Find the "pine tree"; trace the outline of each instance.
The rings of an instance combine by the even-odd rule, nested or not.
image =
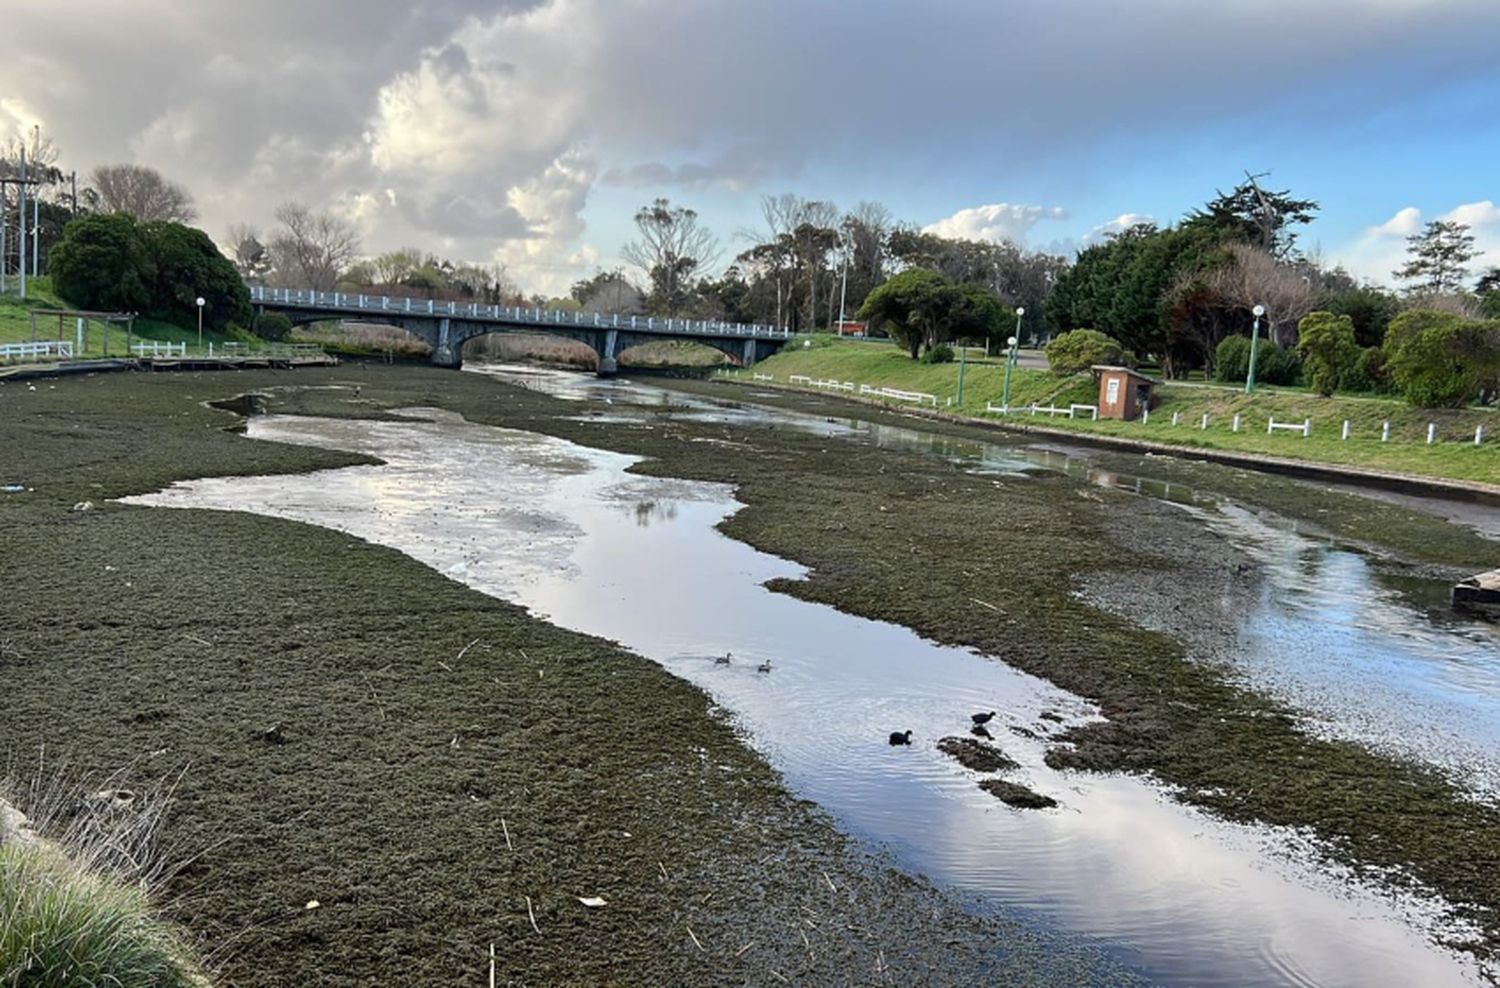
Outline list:
[[[1438,220],[1429,222],[1422,233],[1408,237],[1408,262],[1394,273],[1395,277],[1411,283],[1411,291],[1432,294],[1451,294],[1462,290],[1468,274],[1467,264],[1478,255],[1474,247],[1475,238],[1470,234],[1468,225],[1453,221]]]

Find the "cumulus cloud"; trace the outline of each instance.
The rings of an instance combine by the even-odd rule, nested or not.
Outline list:
[[[1356,238],[1332,254],[1332,258],[1358,277],[1381,284],[1395,284],[1393,272],[1404,263],[1408,246],[1407,238],[1420,233],[1428,222],[1420,208],[1409,206],[1399,210],[1385,222],[1368,227]],[[1492,201],[1487,200],[1462,204],[1431,218],[1461,223],[1469,227],[1478,254],[1470,266],[1472,275],[1500,265],[1500,207]]]
[[[951,238],[998,242],[1023,243],[1034,226],[1041,221],[1065,219],[1068,215],[1064,208],[1013,204],[1003,202],[961,209],[950,216],[925,226],[923,232]]]
[[[935,180],[933,149],[959,149],[998,183],[1130,141],[1193,130],[1233,106],[1244,124],[1294,120],[1324,137],[1410,95],[1410,78],[1435,86],[1484,81],[1500,14],[1494,0],[1263,0],[1210,4],[1189,0],[1054,0],[1045,17],[1067,30],[1040,31],[1034,5],[952,0],[935,16],[915,17],[910,5],[692,0],[262,0],[256,4],[182,3],[178,0],[73,0],[11,5],[6,26],[22,54],[0,63],[0,131],[41,122],[72,168],[132,159],[157,167],[195,193],[204,222],[216,234],[235,221],[266,221],[280,200],[336,205],[358,221],[371,251],[412,243],[470,260],[504,256],[538,271],[568,271],[615,252],[602,231],[623,235],[629,218],[590,215],[594,186],[739,196],[750,222],[756,193],[810,174],[884,175],[899,214],[902,189]],[[957,235],[1017,238],[1056,218],[1055,208],[994,204],[959,211],[933,225]],[[829,38],[859,51],[900,51],[904,70],[829,75]],[[1227,60],[1202,38],[1277,36],[1255,59]],[[1400,56],[1407,71],[1395,75],[1367,70]],[[1141,50],[1172,51],[1171,59],[1140,59]]]

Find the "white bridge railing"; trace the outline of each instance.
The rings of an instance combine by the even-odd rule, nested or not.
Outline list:
[[[370,316],[383,314],[436,316],[536,326],[565,326],[644,331],[659,333],[718,337],[731,336],[780,340],[790,338],[790,329],[770,325],[728,323],[717,321],[582,312],[373,295],[269,288],[255,286],[250,288],[251,301],[255,303],[300,308],[325,310]]]

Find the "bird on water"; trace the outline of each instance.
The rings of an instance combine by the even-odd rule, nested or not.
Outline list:
[[[757,673],[767,674],[772,671],[772,664],[769,659],[757,665]]]
[[[731,662],[732,653],[727,651],[723,656],[719,656],[714,659],[715,665],[729,665]]]
[[[996,711],[991,711],[986,713],[975,713],[971,715],[971,720],[975,726],[983,726],[996,716]]]
[[[893,746],[910,745],[913,732],[910,730],[902,732],[894,732],[889,735],[889,744]]]

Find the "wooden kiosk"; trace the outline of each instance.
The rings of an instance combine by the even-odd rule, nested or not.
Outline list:
[[[1139,418],[1144,410],[1151,407],[1155,380],[1123,366],[1095,365],[1091,369],[1099,385],[1098,405],[1100,418],[1131,420]]]

